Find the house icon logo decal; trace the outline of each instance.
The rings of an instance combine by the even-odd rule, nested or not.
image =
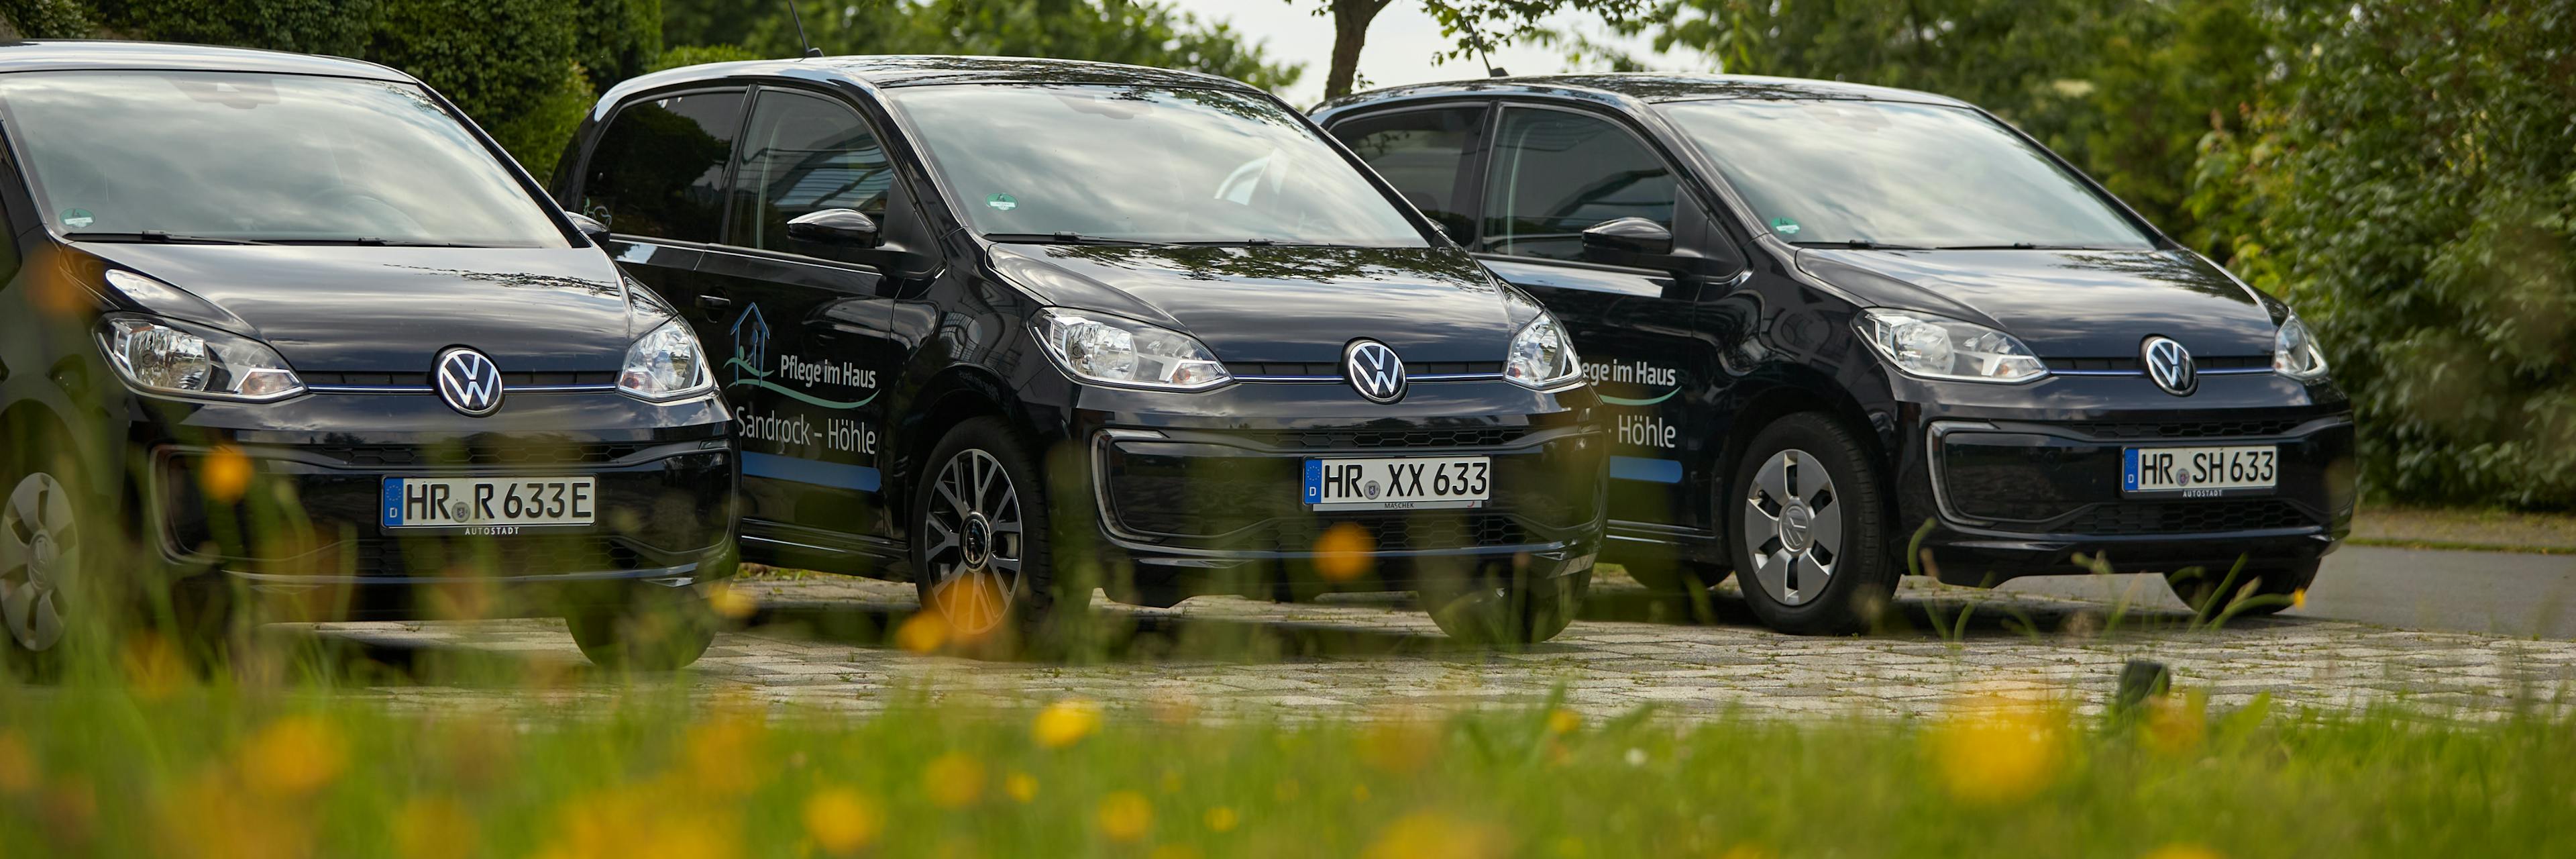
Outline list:
[[[761,378],[766,377],[767,351],[770,329],[757,304],[751,304],[738,318],[732,328],[735,355],[730,363],[734,368],[736,381],[741,381],[746,377]]]

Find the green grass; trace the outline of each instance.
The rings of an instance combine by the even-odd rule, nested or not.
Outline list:
[[[2551,554],[2576,554],[2576,514],[2442,508],[2415,508],[2365,504],[2356,516],[2351,542],[2357,544],[2409,548],[2506,551]]]
[[[1278,722],[1164,712],[1114,712],[1098,723],[1068,709],[1049,724],[1062,746],[1041,743],[1035,713],[903,701],[880,715],[856,717],[687,699],[667,687],[591,690],[601,702],[554,709],[535,691],[499,714],[464,706],[411,715],[342,695],[281,689],[181,687],[146,696],[126,687],[0,688],[0,856],[826,856],[808,821],[866,837],[868,856],[2143,856],[2164,848],[2202,846],[2224,857],[2545,855],[2566,845],[2565,822],[2576,818],[2576,724],[2535,718],[2471,724],[2379,714],[2290,714],[2257,707],[2205,717],[2182,700],[2132,728],[2045,708],[2008,710],[1999,721],[1674,722],[1647,714],[1590,722],[1547,708],[1495,710],[1405,720]]]

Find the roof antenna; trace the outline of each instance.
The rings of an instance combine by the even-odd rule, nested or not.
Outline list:
[[[803,51],[801,56],[808,58],[823,56],[823,52],[813,47],[802,24],[801,15],[794,0],[785,0],[790,10],[792,19],[796,27]]]
[[[1471,39],[1483,65],[1487,67],[1489,78],[1495,78],[1509,77],[1509,73],[1504,69],[1494,65],[1481,32],[1471,31]]]

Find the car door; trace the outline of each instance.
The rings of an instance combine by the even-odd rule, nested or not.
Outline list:
[[[738,86],[646,95],[621,105],[586,156],[578,199],[564,202],[610,227],[606,248],[627,273],[669,301],[694,322],[702,343],[708,342],[709,318],[695,270],[703,252],[721,237],[727,190],[727,162],[742,119],[748,91]]]
[[[1496,274],[1544,302],[1569,329],[1596,387],[1613,414],[1610,513],[1616,532],[1645,537],[1709,532],[1719,438],[1712,416],[1724,336],[1713,332],[1706,300],[1725,290],[1725,283],[1670,267],[1639,267],[1640,259],[1585,248],[1585,230],[1623,217],[1647,220],[1678,236],[1669,259],[1696,257],[1692,244],[1715,240],[1704,210],[1680,188],[1679,175],[1661,153],[1625,123],[1601,112],[1505,101],[1490,116],[1478,180],[1477,233],[1469,248]]]

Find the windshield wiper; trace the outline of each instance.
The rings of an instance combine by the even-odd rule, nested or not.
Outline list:
[[[1874,250],[1921,250],[1930,249],[1920,246],[1882,243],[1867,239],[1851,239],[1840,241],[1791,241],[1792,246],[1820,248],[1840,248]]]
[[[2014,242],[2007,244],[1940,246],[1934,249],[1941,250],[2103,250],[2104,248],[2076,245],[2043,245],[2027,242]]]
[[[133,232],[68,232],[63,234],[65,238],[77,241],[176,244],[247,245],[270,245],[276,242],[247,239],[177,234],[156,230],[146,230]]]
[[[315,246],[362,246],[452,248],[484,247],[484,245],[426,240],[389,239],[381,237],[354,237],[280,239],[269,242],[275,244]]]
[[[1057,232],[1053,233],[987,233],[986,238],[997,243],[1080,245],[1142,247],[1164,246],[1164,243],[1088,235],[1072,232]]]

